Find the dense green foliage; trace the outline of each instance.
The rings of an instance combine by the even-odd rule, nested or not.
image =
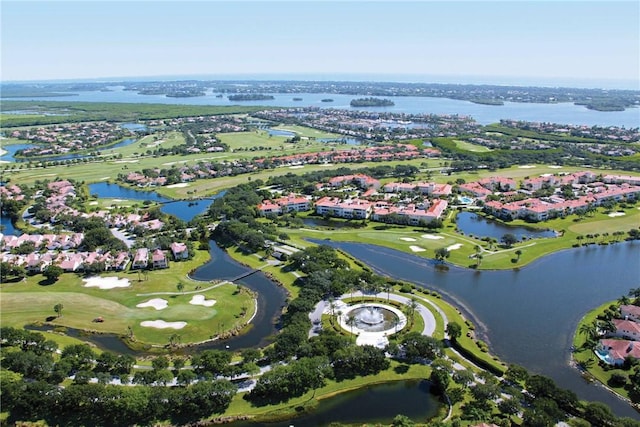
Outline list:
[[[44,125],[49,124],[88,121],[100,121],[123,122],[143,120],[171,118],[188,117],[203,115],[216,115],[225,114],[248,113],[264,109],[264,107],[236,106],[229,107],[221,106],[193,106],[187,105],[153,104],[103,103],[46,101],[38,101],[36,111],[50,112],[58,114],[22,117],[18,115],[12,116],[4,115],[0,116],[0,127],[6,128],[10,127]],[[0,111],[29,110],[34,109],[34,101],[12,101],[4,100],[0,106]]]

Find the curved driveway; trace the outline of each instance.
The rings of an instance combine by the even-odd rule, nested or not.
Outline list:
[[[313,325],[309,333],[309,337],[317,335],[321,328],[321,318],[324,313],[329,314],[331,309],[329,300],[322,300],[316,305],[314,310],[308,315]],[[422,332],[423,335],[430,336],[435,332],[436,326],[436,321],[434,316],[428,308],[419,303],[416,311],[421,315],[424,321],[424,328]],[[411,297],[407,297],[396,294],[388,294],[384,291],[376,294],[363,294],[371,298],[372,296],[382,300],[388,299],[402,304],[406,304],[411,301]],[[443,319],[445,326],[448,322],[446,315],[439,307],[425,297],[417,295],[412,295],[415,299],[428,304],[435,308],[438,313]],[[354,298],[364,296],[361,291],[342,295],[339,299],[354,297]]]

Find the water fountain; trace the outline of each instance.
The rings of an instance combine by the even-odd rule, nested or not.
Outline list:
[[[374,306],[367,306],[362,309],[356,316],[356,322],[360,322],[369,325],[376,325],[382,323],[384,320],[384,316],[381,310]]]
[[[398,315],[385,306],[374,304],[356,306],[349,314],[354,317],[355,321],[354,326],[363,332],[380,332],[393,329],[398,319]]]

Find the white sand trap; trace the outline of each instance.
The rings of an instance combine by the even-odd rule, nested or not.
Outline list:
[[[104,180],[102,181],[110,179],[110,176],[108,176],[100,178],[100,180]]]
[[[167,188],[182,188],[187,187],[191,184],[187,183],[175,183],[177,184],[172,184],[165,187]]]
[[[114,199],[111,201],[116,202],[122,202],[125,200],[121,199]]]
[[[330,166],[334,166],[334,164],[330,163],[327,163],[320,165],[326,167]]]
[[[607,215],[610,217],[615,217],[623,216],[627,215],[623,212],[613,212]]]
[[[559,169],[563,167],[562,166],[556,165],[550,165],[547,167],[555,169]]]
[[[304,168],[304,165],[297,165],[293,166],[290,166],[289,169],[299,169]]]
[[[533,165],[522,165],[518,167],[521,168],[526,169],[530,168],[534,168],[537,166]]]
[[[412,245],[410,248],[413,252],[421,252],[425,251],[425,249],[421,247]]]
[[[189,304],[196,305],[202,305],[208,307],[209,307],[213,306],[216,302],[216,300],[206,300],[204,295],[194,295],[191,300]]]
[[[408,238],[404,237],[399,239],[405,241],[410,242],[414,242],[417,240],[413,238]]]
[[[90,205],[98,205],[98,202],[97,201],[93,201],[88,204]]]
[[[462,245],[463,244],[458,243],[456,244],[454,244],[446,248],[449,251],[455,250],[459,249]]]
[[[169,328],[176,329],[180,329],[184,328],[187,324],[187,322],[180,321],[176,322],[167,322],[163,320],[155,320],[153,321],[144,321],[139,324],[144,327],[151,327],[161,329],[165,329]]]
[[[152,307],[156,309],[156,310],[160,310],[165,309],[168,305],[168,301],[164,299],[156,298],[150,300],[136,305],[136,307],[143,308],[148,307]]]
[[[121,279],[117,277],[105,277],[94,276],[83,280],[85,283],[84,287],[97,287],[101,289],[111,289],[115,288],[130,287],[130,280],[125,278]]]
[[[114,161],[114,163],[137,163],[140,161],[138,160],[116,160],[118,161]]]
[[[421,236],[423,238],[433,240],[443,239],[445,237],[428,234],[425,234]]]

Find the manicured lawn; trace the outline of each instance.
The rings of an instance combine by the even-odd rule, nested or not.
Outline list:
[[[457,148],[468,151],[475,152],[486,152],[493,151],[489,148],[484,146],[471,143],[466,141],[460,140],[454,140],[455,143]]]
[[[193,268],[202,264],[208,257],[207,251],[199,251],[193,261],[180,263],[172,262],[170,269],[149,272],[148,276],[131,273],[104,273],[105,277],[117,277],[130,280],[130,287],[109,289],[86,288],[81,276],[70,273],[64,273],[56,283],[49,285],[40,284],[44,277],[38,275],[29,277],[25,282],[5,283],[1,286],[0,317],[3,325],[21,327],[27,324],[44,322],[47,317],[57,315],[52,308],[59,303],[64,304],[63,317],[53,319],[52,324],[109,333],[126,334],[130,326],[137,341],[150,344],[166,344],[170,336],[177,333],[183,344],[202,341],[227,330],[243,327],[254,312],[253,296],[246,290],[239,291],[235,284],[225,284],[209,290],[203,289],[213,285],[188,279],[185,274]],[[161,329],[140,326],[142,320],[163,320],[169,322],[185,321],[187,325],[182,329]],[[135,306],[155,298],[164,299],[169,305],[159,311],[152,307],[139,308]],[[191,299],[196,294],[217,302],[211,307],[190,304]],[[105,321],[101,323],[92,322],[97,317],[103,317]],[[177,289],[179,283],[185,287],[180,293]]]

